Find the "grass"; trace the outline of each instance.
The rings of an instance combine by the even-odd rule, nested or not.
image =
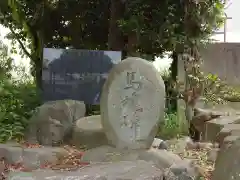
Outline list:
[[[165,140],[168,139],[177,138],[182,136],[187,135],[188,131],[188,127],[186,122],[181,120],[182,119],[178,118],[177,113],[171,112],[167,113],[165,113],[165,117],[164,122],[160,125],[160,129],[157,136],[158,137]]]
[[[176,139],[176,140],[182,137],[183,136],[188,136],[188,126],[186,120],[183,119],[174,112],[166,112],[165,115],[165,119],[163,123],[160,126],[159,132],[157,137],[164,140]],[[214,164],[209,162],[207,159],[207,154],[209,151],[209,149],[194,149],[184,150],[180,155],[178,152],[179,149],[173,145],[169,146],[169,150],[176,154],[178,154],[181,158],[185,158],[194,160],[196,165],[197,166],[201,176],[199,180],[210,180],[210,178],[211,174],[214,169]]]

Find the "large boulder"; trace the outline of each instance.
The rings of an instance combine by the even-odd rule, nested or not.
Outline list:
[[[84,116],[86,111],[84,103],[80,101],[70,100],[61,100],[55,101],[48,102],[42,105],[36,109],[36,111],[30,120],[30,122],[25,135],[26,140],[31,143],[38,143],[42,145],[59,145],[63,143],[68,143],[70,140],[72,135],[72,131],[75,121],[80,118]]]
[[[159,129],[160,123],[164,121],[165,99],[165,87],[164,82],[158,72],[153,65],[144,59],[133,57],[129,57],[112,68],[102,90],[100,104],[101,108],[102,124],[110,145],[111,144],[117,148],[126,149],[145,149],[150,148]]]
[[[225,148],[221,148],[220,152],[218,155],[215,165],[215,169],[213,173],[212,180],[240,180],[240,175],[239,177],[240,171],[240,167],[239,169],[240,163],[240,158],[239,154],[240,146],[240,139],[239,137],[234,139],[236,140],[231,142],[233,143],[229,143],[227,147],[226,145]]]
[[[78,119],[75,123],[75,125],[73,131],[73,136],[72,141],[71,143],[75,145],[77,147],[93,148],[96,147],[103,145],[107,145],[108,143],[108,141],[104,132],[101,122],[101,116],[99,115],[92,115],[94,116],[89,116]]]

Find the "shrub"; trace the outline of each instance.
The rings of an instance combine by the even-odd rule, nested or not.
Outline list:
[[[35,85],[29,81],[19,81],[9,80],[3,77],[2,77],[0,81],[0,94],[1,98],[0,111],[0,143],[5,141],[15,139],[13,140],[18,140],[22,138],[24,130],[28,123],[28,120],[31,116],[34,109],[39,105],[40,101]]]
[[[167,112],[169,113],[165,113],[165,117],[164,122],[160,125],[160,129],[158,135],[159,138],[164,139],[169,139],[177,137],[180,137],[184,135],[187,135],[188,131],[188,126],[183,122],[179,120],[177,114],[172,112]]]

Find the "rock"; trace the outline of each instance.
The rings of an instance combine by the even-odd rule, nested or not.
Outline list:
[[[3,160],[4,158],[6,163],[11,164],[15,164],[21,162],[25,168],[31,168],[29,169],[39,168],[41,164],[50,163],[55,163],[58,159],[59,158],[67,155],[68,153],[65,149],[61,148],[48,147],[34,148],[24,148],[19,145],[20,146],[14,145],[16,146],[13,146],[9,144],[0,144],[0,151],[1,157]]]
[[[197,148],[197,144],[195,142],[194,143],[190,137],[181,137],[183,138],[175,139],[174,139],[166,141],[166,144],[172,149],[174,149],[174,152],[178,154],[181,154],[185,152],[185,150],[195,149]]]
[[[67,99],[65,100],[50,101],[45,103],[51,105],[60,110],[69,110],[69,119],[73,119],[73,121],[77,121],[76,120],[81,118],[85,116],[86,112],[86,107],[83,101],[80,101]]]
[[[154,140],[152,144],[153,149],[154,148],[161,149],[168,149],[168,147],[165,141],[161,139],[155,138],[154,139]]]
[[[27,129],[25,136],[27,141],[31,143],[38,143],[42,145],[59,145],[63,143],[68,143],[72,137],[72,131],[74,123],[76,120],[84,116],[86,111],[84,103],[79,101],[69,100],[60,100],[58,101],[48,102],[44,104],[37,108],[35,113],[30,120],[30,123]]]
[[[196,142],[192,142],[194,141],[190,138],[188,136],[185,140],[186,146],[185,144],[185,149],[188,150],[196,149],[197,147],[197,143]]]
[[[196,149],[211,149],[215,146],[214,145],[213,143],[203,142],[198,142],[194,143],[196,144]]]
[[[92,163],[101,162],[107,162],[124,161],[128,161],[143,160],[149,162],[153,162],[157,167],[162,168],[168,168],[173,164],[179,161],[183,160],[177,155],[165,150],[161,150],[152,148],[148,150],[128,150],[118,149],[108,146],[103,146],[85,151],[81,159],[82,162],[94,162]]]
[[[209,152],[208,150],[207,156],[207,160],[211,162],[215,162],[217,158],[218,154],[220,150],[219,148],[215,148],[211,149]]]
[[[59,158],[68,155],[68,152],[62,148],[42,147],[44,148],[28,148],[24,149],[22,157],[23,157],[22,160],[23,165],[27,168],[32,169],[38,168],[47,163],[53,163],[57,162]]]
[[[205,129],[205,135],[204,137],[205,141],[210,142],[214,142],[216,140],[217,136],[224,126],[224,125],[231,124],[236,124],[240,123],[240,116],[237,116],[234,115],[230,116],[224,116],[214,119],[210,121],[206,122]]]
[[[94,163],[99,162],[107,162],[124,161],[133,161],[141,159],[139,157],[141,152],[147,150],[129,150],[117,149],[113,147],[109,146],[102,146],[100,147],[95,148],[85,151],[81,159],[82,162],[90,162]]]
[[[7,168],[3,161],[0,161],[0,178],[3,179],[2,176],[5,172],[5,171]]]
[[[12,164],[15,163],[20,162],[22,161],[22,157],[23,149],[20,145],[18,146],[12,146],[9,144],[0,144],[0,150],[1,158],[5,160],[8,164]]]
[[[193,161],[184,159],[186,160],[181,161],[176,164],[173,164],[170,168],[166,169],[164,175],[165,173],[165,179],[168,180],[197,180],[199,178],[200,174],[197,167],[196,168],[193,162]]]
[[[142,160],[144,160],[150,162],[154,162],[155,165],[159,168],[168,168],[172,165],[181,161],[183,160],[177,155],[169,151],[156,149],[152,148],[146,151],[141,151],[139,155],[139,159]]]
[[[221,146],[221,150],[227,149],[227,148],[233,144],[233,142],[234,142],[240,137],[238,136],[228,136],[224,138],[223,143]]]
[[[19,180],[28,179],[32,177],[35,180],[52,179],[56,180],[67,179],[74,179],[89,180],[93,179],[98,180],[118,180],[122,179],[127,180],[136,180],[143,179],[154,180],[158,179],[159,180],[163,180],[163,171],[155,167],[153,163],[142,161],[121,161],[119,162],[114,162],[95,164],[85,167],[75,171],[60,171],[46,170],[42,170],[34,171],[30,173],[15,172],[11,172],[8,177],[10,179]]]
[[[224,125],[224,126],[219,133],[216,138],[216,140],[220,145],[221,146],[223,142],[225,137],[233,135],[234,136],[240,136],[240,124],[226,124],[228,125]]]
[[[165,92],[165,86],[161,77],[153,65],[149,62],[140,58],[131,57],[122,61],[113,67],[108,76],[108,78],[103,87],[100,104],[101,108],[102,124],[109,142],[114,146],[118,148],[139,149],[146,149],[150,147],[158,130],[159,123],[164,120]]]
[[[76,121],[75,126],[73,132],[73,138],[71,143],[75,145],[77,147],[85,147],[88,149],[96,147],[103,145],[107,145],[108,143],[106,136],[103,130],[103,128],[101,122],[101,116],[99,115],[95,115],[93,116],[83,117]]]
[[[240,158],[239,154],[240,146],[240,138],[238,137],[234,142],[227,147],[223,149],[221,147],[221,149],[218,155],[215,165],[215,170],[213,171],[212,180],[239,180],[240,178],[239,173],[240,175],[240,168],[239,170],[240,162]]]
[[[204,126],[206,122],[219,117],[222,115],[217,113],[215,113],[210,110],[206,109],[196,108],[194,110],[194,116],[191,122],[198,132],[199,132],[203,133],[204,131]]]
[[[205,122],[210,121],[212,119],[211,114],[211,112],[207,110],[198,108],[194,109],[194,117],[192,119],[191,124],[193,124],[193,125],[198,132],[203,132],[204,130],[204,126]]]

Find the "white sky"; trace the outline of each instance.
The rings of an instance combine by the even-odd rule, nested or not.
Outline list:
[[[228,17],[232,17],[232,19],[228,20],[227,21],[227,34],[226,38],[227,42],[240,42],[240,9],[240,0],[229,0],[230,2],[229,1],[230,6],[227,8],[225,12],[227,13]],[[4,37],[9,31],[8,29],[4,28],[0,25],[0,40],[1,40],[10,47],[11,47],[10,42],[5,38]],[[22,59],[20,56],[16,55],[11,56],[14,58],[16,64],[22,63],[26,65],[27,66],[29,66],[29,60],[25,59]],[[169,65],[169,61],[166,61],[166,59],[158,59],[159,62],[156,64],[158,64],[162,67],[170,66]],[[224,40],[224,36],[222,35],[214,35],[213,37],[217,40],[221,42]]]

